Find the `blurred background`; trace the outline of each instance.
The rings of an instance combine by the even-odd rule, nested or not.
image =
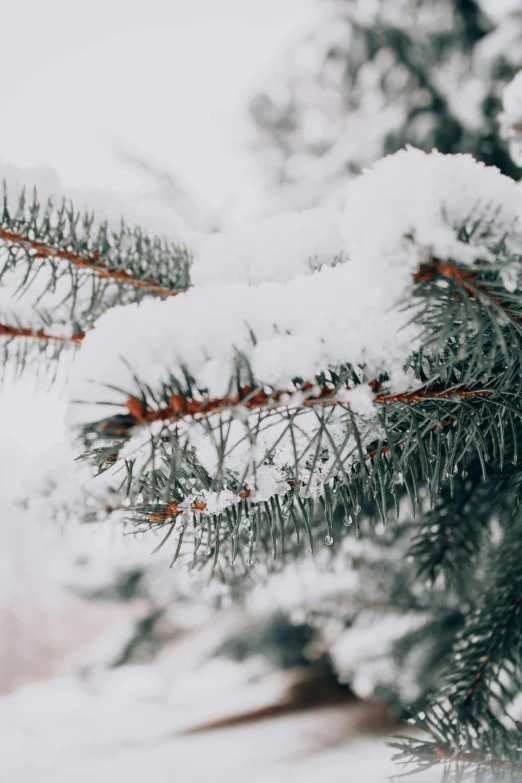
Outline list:
[[[462,620],[451,594],[409,595],[407,553],[413,526],[375,531],[363,542],[350,535],[332,549],[254,574],[248,583],[201,582],[180,565],[171,570],[165,549],[153,555],[152,537],[136,538],[124,522],[124,513],[85,494],[73,465],[64,422],[63,382],[51,390],[27,377],[6,383],[0,395],[0,732],[3,739],[0,768],[6,780],[24,783],[111,783],[116,780],[166,782],[181,774],[184,780],[248,781],[338,780],[340,774],[380,781],[395,772],[385,737],[405,731],[406,706],[434,682],[447,639]],[[522,66],[522,16],[517,0],[229,0],[75,0],[4,0],[0,5],[2,96],[0,104],[0,160],[25,167],[51,166],[66,189],[115,192],[124,204],[169,218],[179,214],[192,228],[208,232],[225,229],[253,216],[342,200],[352,178],[378,158],[407,144],[450,152],[467,151],[519,179],[498,122],[503,87]]]

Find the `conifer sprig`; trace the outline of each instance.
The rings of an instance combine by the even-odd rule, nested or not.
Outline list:
[[[483,474],[487,476],[487,465],[500,448],[507,448],[506,432],[512,424],[513,409],[521,414],[509,396],[490,390],[478,389],[475,397],[470,400],[471,392],[415,395],[414,401],[397,398],[392,406],[380,403],[378,416],[380,436],[369,434],[363,422],[340,402],[334,409],[342,408],[346,443],[336,445],[331,428],[333,423],[322,405],[317,411],[317,425],[307,449],[295,448],[294,458],[282,472],[282,492],[270,501],[257,502],[254,488],[246,481],[246,473],[231,472],[226,466],[226,456],[234,445],[230,442],[229,425],[221,416],[205,418],[200,422],[222,456],[213,475],[200,464],[184,428],[163,426],[149,438],[150,455],[138,468],[133,465],[132,453],[126,456],[126,475],[136,521],[141,525],[161,526],[184,519],[183,530],[191,518],[197,528],[208,526],[214,531],[209,539],[219,547],[218,532],[231,514],[234,521],[226,523],[232,531],[238,531],[241,518],[256,518],[256,536],[271,535],[274,551],[283,552],[295,525],[302,528],[314,547],[318,538],[312,529],[320,506],[329,525],[328,537],[332,537],[332,521],[340,502],[345,506],[345,515],[357,521],[362,506],[370,499],[375,503],[378,515],[383,520],[405,492],[415,509],[418,505],[420,487],[427,486],[432,497],[436,498],[444,486],[455,487],[457,471],[464,472],[472,454]],[[306,409],[292,413],[278,408],[251,421],[245,439],[253,437],[258,429],[287,417],[286,436],[298,435]],[[118,434],[116,421],[106,431],[110,444],[102,448],[98,432],[91,453],[103,468],[117,462],[121,441],[110,440]],[[217,514],[209,510],[206,498],[209,492],[231,497],[224,509]],[[322,487],[315,499],[308,495],[311,474],[318,476]],[[278,442],[270,452],[263,454],[253,472],[271,463]],[[145,503],[138,498],[144,495],[150,499]],[[129,422],[121,421],[124,429]]]
[[[174,295],[180,292],[163,286],[150,279],[137,277],[125,270],[109,266],[101,260],[100,251],[96,250],[88,257],[83,257],[72,251],[59,246],[55,246],[19,233],[0,229],[0,239],[9,247],[22,249],[31,257],[38,259],[53,259],[57,261],[63,261],[82,269],[86,269],[102,279],[108,279],[140,289],[147,293],[157,294],[164,297]]]
[[[135,302],[145,296],[169,297],[189,287],[190,254],[184,246],[166,238],[148,235],[138,227],[130,227],[123,221],[115,226],[91,213],[78,211],[66,199],[56,203],[51,199],[41,202],[35,192],[31,195],[23,191],[19,197],[11,199],[4,182],[2,211],[0,217],[0,285],[8,286],[13,295],[24,303],[30,302],[34,310],[46,311],[54,329],[44,328],[37,315],[25,323],[14,323],[10,313],[0,313],[0,339],[10,341],[9,354],[21,365],[28,349],[16,346],[19,340],[59,343],[63,346],[76,345],[101,314],[115,305]]]
[[[94,425],[100,436],[107,432],[109,438],[122,438],[122,444],[130,438],[136,427],[147,426],[157,423],[175,424],[185,419],[197,421],[217,415],[228,414],[234,415],[237,410],[258,413],[299,410],[316,407],[321,408],[337,407],[350,410],[350,403],[344,395],[353,390],[354,386],[329,384],[321,386],[307,382],[301,385],[297,383],[294,390],[268,390],[262,387],[252,388],[248,386],[241,386],[235,395],[227,398],[192,399],[177,393],[172,394],[167,405],[155,408],[135,397],[130,397],[125,404],[129,414],[118,414]],[[426,401],[449,400],[470,400],[487,397],[495,393],[495,388],[463,388],[458,386],[447,389],[434,386],[415,391],[394,394],[378,393],[373,397],[374,404],[382,406],[402,405],[419,405]],[[369,386],[378,387],[377,381],[371,381]],[[371,452],[365,459],[372,459],[376,454]],[[388,453],[390,447],[385,447],[384,453]]]
[[[86,335],[76,324],[64,323],[63,319],[55,318],[53,313],[24,307],[23,315],[13,312],[10,307],[2,313],[2,322],[0,322],[0,377],[10,376],[19,377],[27,366],[31,367],[36,377],[54,381],[58,368],[58,364],[64,350],[78,348]]]

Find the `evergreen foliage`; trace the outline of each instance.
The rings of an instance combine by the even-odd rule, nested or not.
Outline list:
[[[234,588],[326,544],[334,562],[347,562],[344,542],[354,536],[377,545],[360,572],[370,587],[365,597],[340,595],[338,611],[347,627],[365,610],[383,609],[410,614],[416,621],[393,645],[393,658],[404,668],[416,657],[415,723],[432,738],[398,742],[399,758],[422,769],[440,763],[459,779],[471,772],[478,779],[522,779],[517,696],[522,685],[522,579],[519,568],[522,413],[520,397],[522,357],[522,248],[517,188],[512,180],[462,157],[425,156],[411,149],[377,165],[353,192],[342,225],[349,253],[316,264],[305,258],[301,269],[270,283],[257,268],[254,284],[239,263],[236,281],[216,286],[215,275],[190,289],[191,266],[197,263],[199,251],[122,225],[115,229],[66,203],[43,202],[22,192],[13,204],[5,190],[0,229],[1,285],[32,304],[28,322],[4,310],[0,324],[6,366],[24,367],[29,357],[51,367],[63,345],[82,345],[73,367],[73,420],[83,447],[83,457],[100,477],[102,515],[123,508],[137,529],[153,529],[161,547],[171,547],[173,563],[183,555],[204,574],[228,580]],[[374,65],[401,105],[401,121],[379,140],[380,153],[410,142],[454,152],[463,147],[515,174],[502,142],[491,143],[490,92],[483,92],[481,133],[475,134],[456,116],[453,98],[436,85],[425,63],[432,58],[468,73],[477,46],[493,31],[477,2],[375,4],[372,19],[362,18],[360,2],[338,4],[352,31],[351,47],[327,58],[347,61],[343,70],[350,92],[360,82],[363,61]],[[298,126],[278,121],[279,145]],[[343,307],[353,308],[353,320],[337,320]],[[358,112],[360,93],[347,108]]]
[[[31,302],[20,314],[12,300],[2,301],[0,315],[0,334],[3,338],[4,367],[8,362],[22,370],[30,353],[41,352],[51,360],[51,367],[63,347],[78,345],[99,315],[111,307],[140,300],[145,295],[170,296],[188,288],[190,258],[186,249],[160,237],[150,237],[138,227],[128,227],[123,220],[116,227],[98,218],[95,213],[77,211],[66,199],[55,201],[51,198],[41,201],[36,192],[30,193],[25,190],[11,197],[9,187],[4,180],[0,235],[3,249],[0,270],[0,283],[7,287],[13,299]]]

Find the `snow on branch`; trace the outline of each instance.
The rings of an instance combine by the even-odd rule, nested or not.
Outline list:
[[[74,371],[74,393],[77,398],[95,403],[90,410],[93,418],[99,417],[100,386],[106,389],[104,399],[111,402],[121,401],[121,394],[114,389],[124,389],[132,396],[140,396],[134,379],[138,378],[158,391],[170,376],[189,375],[196,389],[205,390],[210,397],[227,397],[238,355],[246,357],[257,386],[268,385],[275,389],[290,389],[295,378],[309,380],[328,368],[348,363],[355,365],[364,364],[373,377],[387,369],[403,383],[402,367],[418,340],[419,329],[408,324],[411,315],[390,307],[386,285],[376,285],[370,290],[372,283],[367,274],[354,274],[352,262],[332,268],[326,267],[310,276],[301,276],[284,283],[266,283],[253,287],[241,283],[193,289],[177,298],[160,303],[148,300],[131,307],[113,309],[101,317],[85,341]],[[87,408],[83,406],[77,412],[86,421]]]
[[[343,242],[341,235],[341,216],[338,209],[331,207],[323,207],[246,220],[221,232],[203,237],[200,241],[191,270],[192,283],[196,286],[242,281],[251,284],[258,284],[264,281],[287,281],[298,274],[310,273],[324,265],[334,265],[342,260]]]
[[[0,239],[10,247],[23,249],[29,258],[40,259],[52,259],[68,262],[72,265],[88,270],[103,279],[108,279],[140,289],[147,293],[169,296],[175,295],[180,292],[161,285],[148,278],[141,278],[134,276],[125,270],[112,267],[101,261],[101,254],[99,250],[95,250],[90,256],[81,256],[71,250],[39,240],[31,239],[31,237],[15,231],[10,231],[0,228]],[[111,249],[104,230],[102,230],[101,235],[94,240],[95,244],[106,244],[105,251],[107,255]],[[131,236],[123,229],[118,241],[123,242]],[[69,220],[74,224],[77,219],[73,216]],[[69,241],[65,240],[64,245],[73,244]],[[4,222],[9,222],[4,213]],[[14,249],[10,255],[16,255]],[[139,243],[139,235],[135,235]]]
[[[28,188],[29,174],[2,165],[0,172],[3,177],[3,200],[0,210],[0,307],[1,337],[10,341],[12,353],[18,358],[25,348],[16,348],[18,339],[67,344],[78,344],[97,317],[109,307],[139,300],[144,295],[164,297],[173,295],[188,287],[190,256],[183,243],[183,232],[174,220],[174,227],[181,240],[177,242],[167,236],[150,235],[144,230],[127,226],[121,218],[107,220],[98,210],[76,209],[70,200],[61,195],[59,183],[47,173],[35,172],[35,186]]]
[[[439,482],[428,462],[418,469],[419,452],[445,453],[438,463],[449,476],[471,443],[453,431],[464,415],[474,417],[474,426],[503,431],[516,405],[513,396],[519,366],[522,306],[518,292],[519,247],[519,195],[514,181],[466,156],[446,156],[409,149],[383,160],[354,183],[340,224],[341,252],[335,267],[324,263],[315,271],[291,263],[276,281],[247,284],[262,279],[241,267],[243,249],[232,263],[236,282],[202,285],[168,300],[147,300],[106,312],[83,341],[73,372],[71,422],[82,429],[91,454],[102,468],[119,469],[125,464],[137,480],[133,489],[137,513],[157,523],[193,514],[218,517],[234,507],[262,507],[270,520],[275,512],[265,507],[280,496],[292,508],[301,498],[326,500],[329,492],[349,491],[354,508],[366,491],[376,497],[392,484],[392,473],[408,475],[412,494],[421,469],[425,482]],[[290,241],[290,222],[284,222],[284,237],[270,246],[287,247],[290,258],[303,258],[299,219],[294,220],[296,254]],[[487,444],[476,436],[472,446],[488,461]],[[258,235],[254,231],[252,256],[259,271]],[[452,448],[443,444],[450,429]],[[298,268],[308,274],[289,275]]]
[[[137,397],[136,378],[158,391],[170,376],[189,375],[195,387],[213,398],[227,395],[238,355],[246,357],[257,385],[280,389],[290,388],[295,378],[312,381],[317,374],[342,365],[364,366],[371,379],[385,372],[391,380],[390,388],[406,392],[417,380],[405,377],[403,369],[409,357],[419,346],[423,326],[412,322],[412,310],[404,307],[412,290],[412,277],[424,281],[437,274],[453,278],[471,290],[472,271],[457,271],[459,264],[472,265],[478,260],[491,261],[499,257],[500,247],[515,240],[519,197],[515,183],[492,168],[488,168],[467,156],[428,155],[412,148],[383,160],[354,183],[341,224],[348,260],[333,268],[324,267],[308,276],[250,286],[240,282],[192,289],[174,300],[144,302],[130,307],[114,309],[102,316],[84,342],[75,370],[74,395],[85,401],[99,402],[99,392],[93,384],[106,388],[105,401],[121,402],[120,388]],[[87,408],[82,406],[79,416],[88,421]],[[94,419],[102,409],[96,406],[90,410]]]
[[[492,260],[497,256],[499,246],[509,237],[512,242],[517,238],[518,220],[522,201],[515,182],[502,174],[495,168],[476,161],[470,154],[444,155],[434,151],[430,155],[411,147],[383,159],[357,179],[350,189],[344,217],[343,231],[349,255],[360,264],[371,264],[376,272],[390,275],[406,266],[412,275],[420,264],[433,256],[465,264],[473,264],[477,258]]]

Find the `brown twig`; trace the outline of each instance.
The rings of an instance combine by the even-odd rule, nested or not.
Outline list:
[[[148,408],[143,402],[135,398],[128,399],[126,405],[131,418],[130,422],[122,426],[120,431],[110,430],[116,435],[127,435],[132,428],[139,425],[150,424],[159,421],[180,421],[186,417],[206,417],[239,406],[252,410],[281,407],[292,408],[291,399],[292,391],[277,391],[270,393],[262,391],[254,392],[249,386],[241,388],[236,396],[228,398],[214,398],[204,401],[187,399],[177,394],[172,395],[169,405],[159,409]],[[447,390],[433,387],[412,392],[393,395],[381,393],[374,397],[374,403],[388,405],[399,403],[415,405],[423,401],[454,398],[465,399],[489,396],[495,389],[457,389]],[[319,387],[318,393],[303,400],[299,405],[310,407],[325,405],[343,405],[350,408],[349,402],[335,398],[339,393],[339,388]],[[310,391],[314,387],[307,382],[300,391]],[[107,422],[101,426],[101,430],[111,428],[111,423]],[[350,389],[343,387],[343,392]]]
[[[489,292],[485,286],[478,282],[475,275],[471,272],[463,269],[459,267],[451,261],[443,261],[435,256],[428,264],[423,264],[413,276],[414,282],[421,283],[428,282],[438,275],[450,280],[454,280],[462,286],[471,298],[476,298],[477,291],[486,296],[488,300],[501,310],[513,320],[517,322],[522,321],[522,319],[507,309],[500,300]]]
[[[101,278],[110,279],[139,288],[149,293],[154,293],[166,297],[178,295],[179,291],[170,291],[148,279],[140,279],[123,270],[116,270],[108,267],[100,260],[100,255],[97,251],[90,257],[82,257],[70,251],[52,246],[41,241],[33,240],[26,236],[0,228],[0,236],[5,242],[23,247],[27,250],[34,250],[36,258],[53,258],[59,260],[65,260],[81,268],[90,270]]]
[[[62,337],[46,333],[42,330],[34,331],[34,329],[9,326],[0,323],[0,337],[15,338],[30,338],[40,340],[57,342],[66,344],[71,343],[80,344],[86,335],[82,332],[79,332],[69,337]]]

